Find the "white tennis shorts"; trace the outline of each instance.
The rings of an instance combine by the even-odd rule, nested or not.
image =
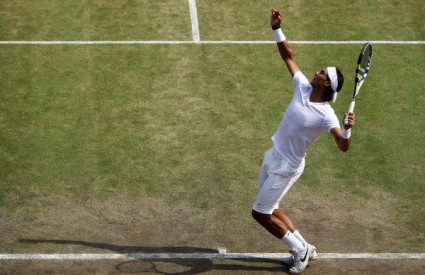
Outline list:
[[[283,159],[280,153],[275,148],[271,148],[265,153],[259,177],[259,189],[256,200],[253,206],[253,210],[265,214],[272,214],[274,210],[279,208],[279,204],[285,195],[295,182],[296,182],[303,172],[305,164],[305,160],[304,159],[300,165],[294,165]]]

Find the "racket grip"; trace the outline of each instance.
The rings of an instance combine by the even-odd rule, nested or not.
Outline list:
[[[355,104],[355,100],[352,100],[349,106],[348,114],[349,113],[354,111]],[[348,117],[345,117],[344,122],[345,125],[348,125]]]

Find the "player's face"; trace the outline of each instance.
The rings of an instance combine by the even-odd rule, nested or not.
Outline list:
[[[313,79],[311,82],[312,85],[324,86],[329,85],[330,80],[328,76],[328,73],[326,68],[325,68],[319,71],[316,71],[314,75]]]

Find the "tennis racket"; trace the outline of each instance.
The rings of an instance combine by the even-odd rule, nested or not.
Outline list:
[[[372,56],[373,52],[372,50],[372,46],[373,45],[368,42],[363,45],[360,54],[358,58],[356,72],[355,70],[356,77],[355,75],[354,89],[353,96],[350,104],[349,107],[348,113],[353,112],[355,105],[355,99],[358,93],[366,78],[368,73],[371,66]],[[344,120],[344,124],[348,126],[348,118],[347,116]]]

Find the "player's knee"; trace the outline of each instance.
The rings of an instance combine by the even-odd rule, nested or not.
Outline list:
[[[252,208],[251,215],[253,218],[254,219],[258,221],[259,213],[253,209]]]
[[[254,219],[261,224],[267,220],[268,219],[270,219],[270,215],[265,214],[258,212],[253,209],[252,210],[251,214]]]

